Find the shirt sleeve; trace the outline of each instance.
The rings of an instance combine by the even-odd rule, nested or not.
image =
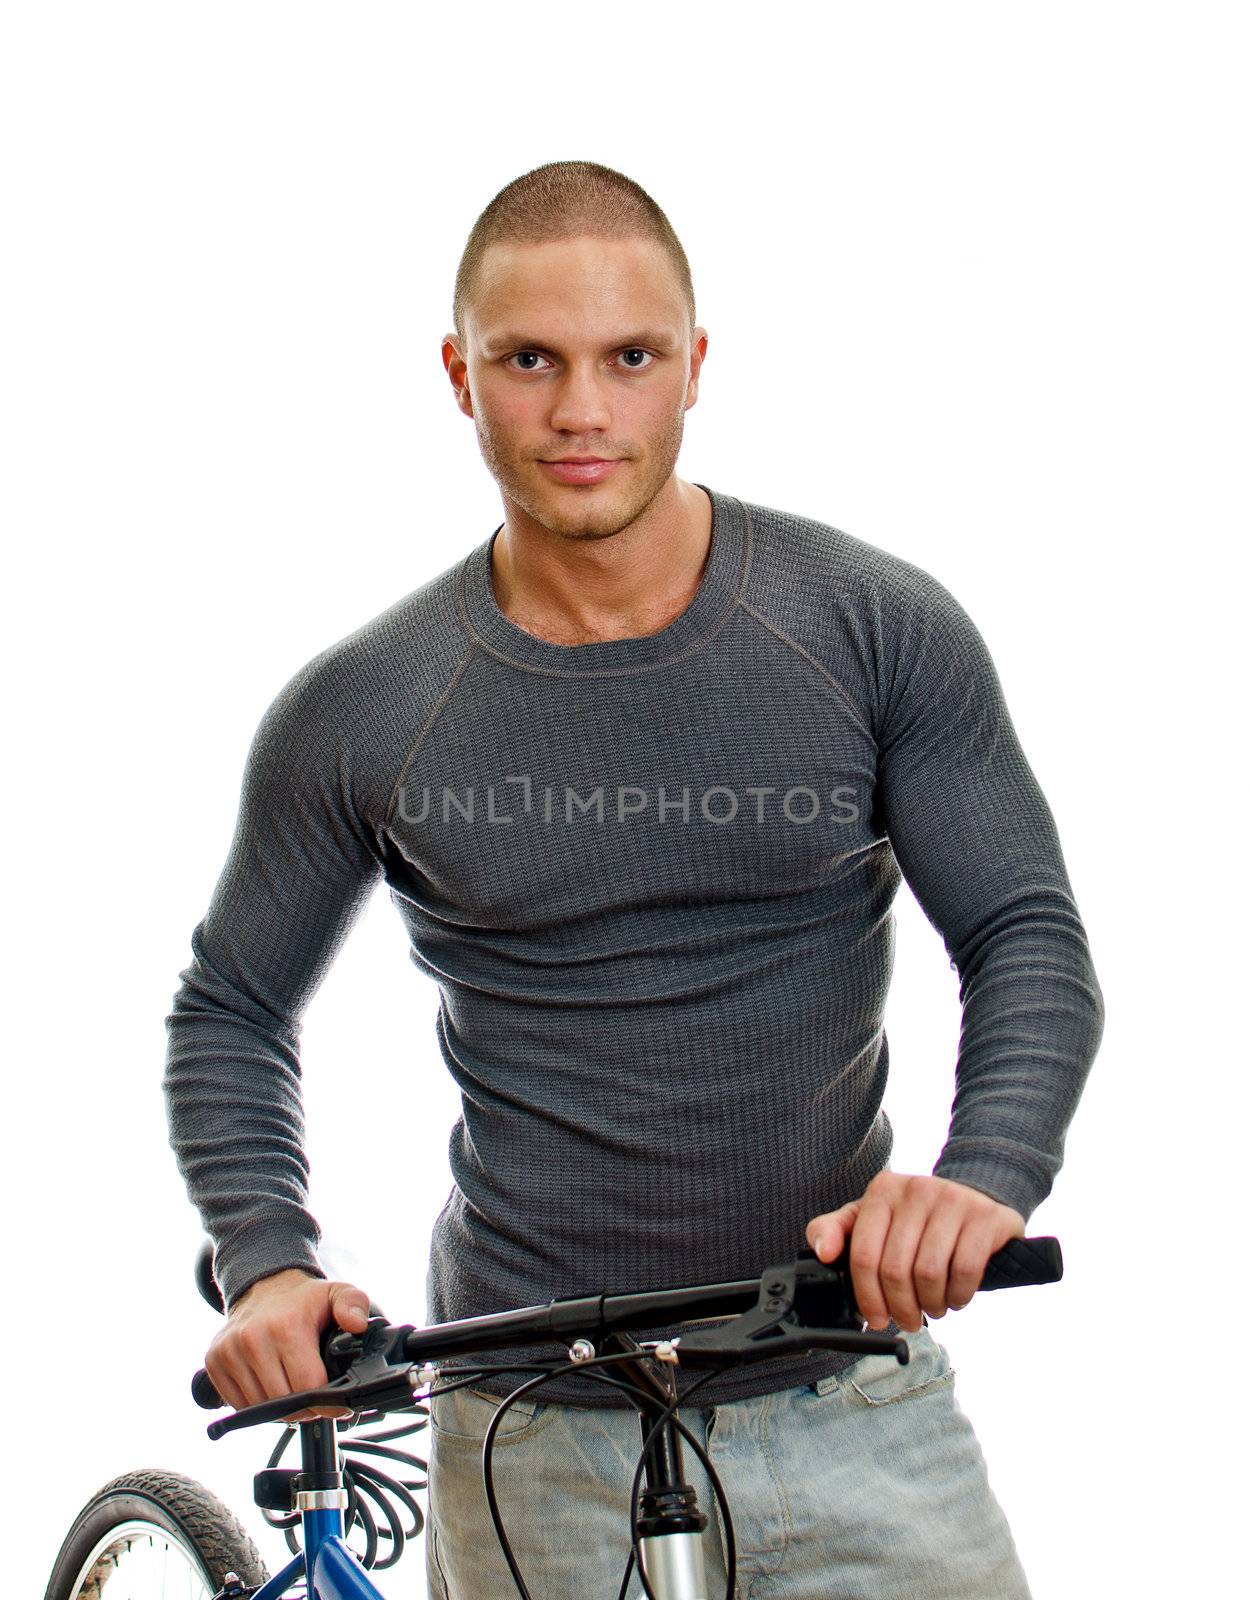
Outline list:
[[[214,1272],[229,1306],[254,1281],[290,1266],[325,1277],[315,1252],[321,1234],[307,1207],[308,1163],[305,1150],[299,1050],[300,1018],[383,872],[379,845],[354,796],[349,736],[350,697],[338,689],[324,655],[304,666],[265,711],[247,756],[232,844],[205,915],[191,935],[192,962],[183,970],[166,1023],[167,1047],[163,1086],[171,1144],[188,1192],[215,1244]]]
[[[892,603],[897,641],[879,727],[878,798],[880,818],[902,872],[959,973],[962,1013],[950,1131],[933,1172],[979,1189],[1028,1217],[1049,1192],[1062,1163],[1065,1136],[1101,1039],[1105,1010],[1084,927],[1073,896],[1051,811],[1022,752],[986,644],[965,610],[941,584],[916,567],[915,582]]]

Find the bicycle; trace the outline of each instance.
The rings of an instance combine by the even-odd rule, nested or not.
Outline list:
[[[346,1407],[350,1415],[289,1424],[255,1483],[255,1499],[269,1525],[283,1529],[293,1559],[271,1578],[244,1527],[212,1492],[182,1474],[144,1469],[112,1479],[81,1509],[58,1553],[44,1600],[147,1600],[166,1595],[171,1560],[180,1600],[270,1600],[301,1592],[310,1600],[384,1600],[367,1572],[392,1567],[425,1523],[414,1494],[428,1487],[428,1463],[391,1442],[427,1426],[430,1399],[500,1370],[453,1365],[447,1359],[553,1341],[566,1345],[569,1359],[527,1363],[506,1370],[537,1373],[502,1399],[482,1442],[483,1477],[494,1528],[520,1596],[530,1598],[505,1533],[491,1472],[495,1436],[509,1407],[556,1376],[575,1371],[617,1387],[639,1410],[643,1444],[630,1492],[631,1551],[618,1596],[624,1599],[636,1565],[647,1600],[707,1600],[701,1537],[708,1520],[685,1476],[681,1439],[697,1454],[722,1510],[729,1600],[736,1590],[735,1546],[729,1505],[710,1459],[676,1414],[702,1384],[728,1365],[817,1348],[892,1354],[904,1365],[910,1355],[905,1339],[867,1329],[855,1301],[847,1252],[829,1264],[804,1247],[792,1263],[769,1267],[756,1279],[629,1293],[587,1295],[428,1327],[389,1323],[374,1304],[361,1335],[327,1327],[319,1341],[328,1384],[240,1409],[208,1425],[210,1439],[312,1406]],[[989,1259],[980,1290],[1056,1282],[1064,1269],[1056,1238],[1015,1238]],[[225,1311],[212,1271],[212,1241],[205,1240],[196,1263],[197,1283],[210,1303]],[[629,1331],[711,1320],[719,1325],[640,1344]],[[415,1466],[427,1474],[423,1481],[399,1480],[369,1461],[348,1460],[352,1453]],[[205,1409],[224,1405],[205,1369],[192,1378],[192,1396]],[[412,1412],[416,1421],[378,1433],[353,1433],[391,1413]],[[301,1446],[300,1469],[277,1466],[297,1427]],[[710,1369],[678,1391],[677,1370]],[[359,1527],[363,1554],[347,1541]]]

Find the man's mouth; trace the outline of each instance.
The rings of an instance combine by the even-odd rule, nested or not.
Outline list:
[[[598,482],[607,477],[619,463],[620,458],[614,459],[581,456],[541,462],[558,481],[571,484],[585,484]]]

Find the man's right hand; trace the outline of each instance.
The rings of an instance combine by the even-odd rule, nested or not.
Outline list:
[[[323,1386],[329,1379],[318,1348],[322,1331],[332,1322],[349,1333],[362,1333],[368,1320],[369,1295],[350,1283],[323,1279],[298,1268],[286,1268],[253,1284],[232,1304],[225,1325],[211,1342],[204,1366],[223,1400],[236,1409],[287,1394]],[[294,1422],[348,1416],[349,1409],[321,1407],[297,1412],[283,1420]]]

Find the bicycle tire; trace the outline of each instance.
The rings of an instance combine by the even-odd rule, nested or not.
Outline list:
[[[267,1581],[268,1572],[250,1536],[226,1505],[198,1481],[173,1471],[139,1468],[114,1478],[102,1487],[78,1513],[56,1557],[44,1600],[108,1600],[109,1582],[124,1562],[151,1561],[163,1546],[165,1560],[175,1551],[175,1569],[181,1565],[183,1582],[175,1587],[184,1600],[187,1593],[186,1568],[193,1569],[209,1598],[220,1590],[229,1571],[236,1574],[251,1589]]]

